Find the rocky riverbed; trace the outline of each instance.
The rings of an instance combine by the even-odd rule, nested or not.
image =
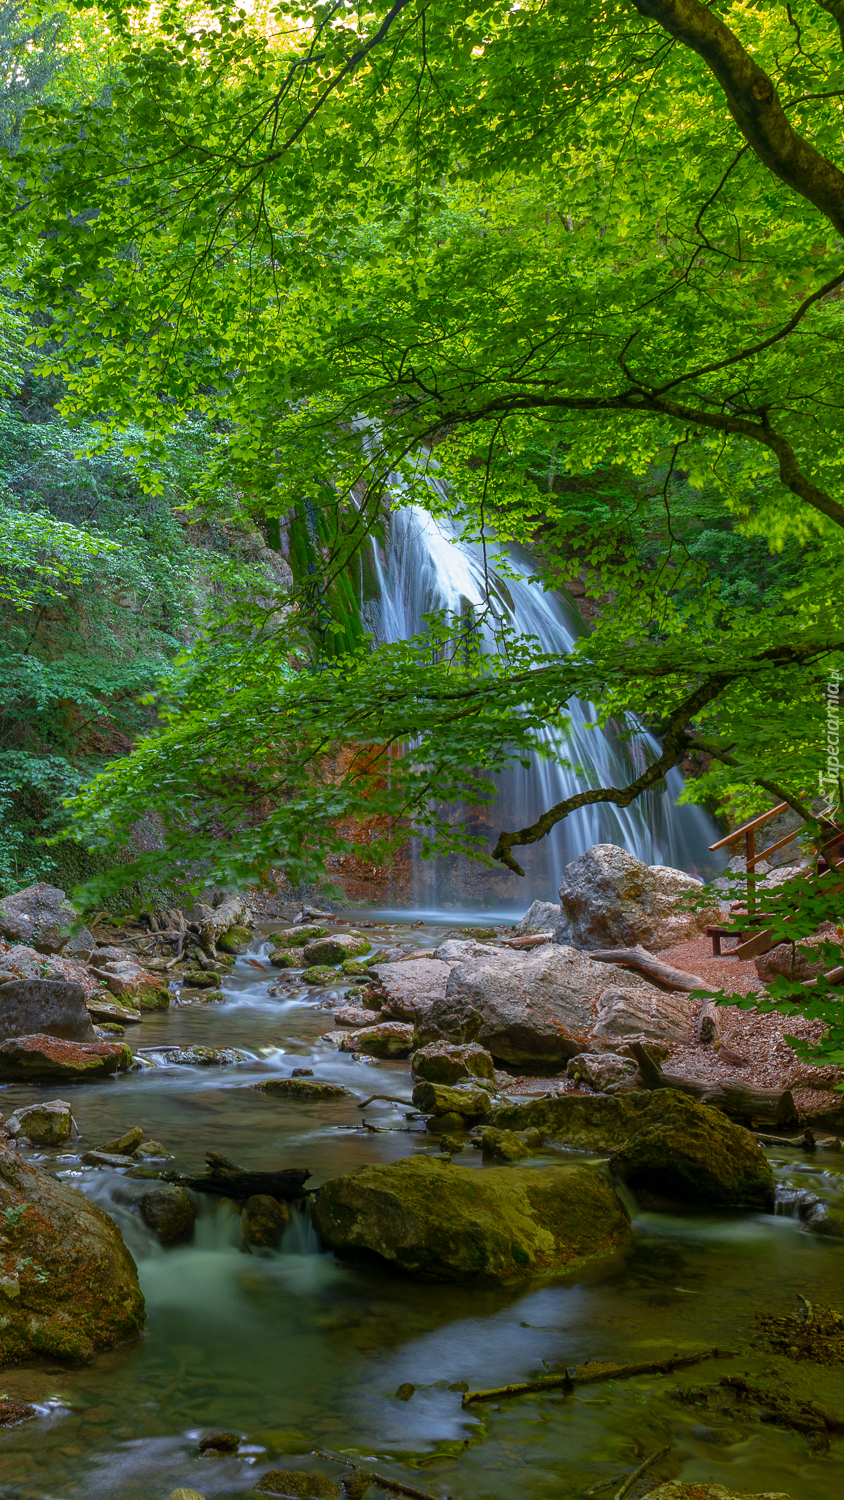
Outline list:
[[[763,1339],[754,1312],[792,1318],[808,1303],[844,1307],[844,1247],[832,1231],[844,1207],[844,1162],[831,1131],[819,1131],[816,1150],[782,1143],[761,1146],[741,1123],[683,1096],[637,1091],[623,1048],[585,1055],[624,1060],[615,1093],[599,1092],[558,1056],[536,1073],[476,1040],[442,1036],[443,1011],[479,1013],[477,965],[497,964],[487,1026],[518,1002],[518,976],[535,969],[546,1002],[528,1016],[529,1046],[546,1045],[564,967],[573,1008],[565,1032],[600,1021],[599,993],[588,998],[584,961],[495,955],[513,930],[379,919],[371,913],[313,921],[327,930],[315,942],[357,931],[370,949],[344,958],[325,952],[334,976],[314,984],[289,921],[262,921],[220,978],[221,999],[207,1003],[200,988],[168,980],[169,1008],[151,1010],[125,1030],[139,1067],[73,1083],[7,1082],[0,1097],[20,1162],[55,1172],[112,1216],[137,1262],[147,1325],[86,1365],[42,1353],[33,1365],[4,1372],[7,1397],[32,1406],[35,1414],[0,1434],[0,1490],[23,1500],[71,1495],[165,1497],[178,1488],[244,1497],[274,1471],[319,1471],[334,1483],[350,1471],[312,1455],[321,1448],[437,1497],[580,1496],[601,1483],[611,1495],[642,1462],[665,1449],[629,1491],[634,1497],[673,1479],[816,1500],[836,1495],[840,1437],[818,1412],[844,1413],[844,1366],[820,1364]],[[295,1183],[285,1204],[271,1194],[201,1191],[160,1176],[195,1181],[209,1172],[215,1172],[300,1170],[305,1190],[336,1183],[319,1197],[320,1241]],[[466,1263],[467,1232],[446,1243],[467,1203],[476,1221],[490,1214],[486,1266]],[[703,1066],[692,1015],[684,1043],[649,1041],[662,1069]],[[562,1373],[553,1387],[473,1402],[471,1393]],[[566,1385],[565,1371],[602,1362],[649,1368]],[[616,987],[642,997],[647,980],[613,970]],[[235,1434],[236,1450],[201,1449],[212,1432]],[[687,1191],[665,1177],[683,1145]],[[708,1349],[720,1353],[689,1369],[660,1368]],[[704,1192],[703,1163],[727,1193]],[[28,1146],[27,1127],[54,1142]],[[301,961],[288,968],[270,958],[286,952]],[[419,1049],[425,1019],[436,1035]],[[499,1233],[512,1214],[519,1234]],[[659,957],[679,963],[677,944]],[[541,1178],[546,1200],[530,1198]]]

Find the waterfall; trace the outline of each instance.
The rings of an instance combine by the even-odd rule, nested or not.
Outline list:
[[[374,597],[363,605],[363,612],[377,640],[388,642],[406,639],[424,630],[423,614],[438,610],[459,616],[486,606],[486,580],[498,613],[520,634],[538,637],[542,650],[567,653],[584,628],[575,607],[557,593],[545,592],[534,578],[529,557],[518,548],[507,547],[507,574],[498,571],[495,544],[487,544],[486,567],[483,546],[459,541],[456,526],[415,505],[393,511],[386,553],[373,541]],[[684,782],[679,770],[668,774],[664,791],[648,793],[626,809],[601,804],[576,810],[539,843],[514,850],[527,875],[523,881],[502,867],[489,870],[459,855],[429,862],[415,856],[413,904],[421,908],[454,908],[475,904],[523,910],[535,899],[555,900],[563,867],[593,843],[618,843],[649,864],[663,863],[701,875],[715,871],[708,847],[720,834],[712,820],[699,807],[674,805]],[[501,829],[517,829],[533,821],[545,809],[586,786],[622,785],[659,752],[656,741],[644,730],[624,744],[610,730],[586,727],[596,716],[593,706],[572,698],[566,707],[572,721],[562,749],[567,759],[583,768],[585,777],[535,755],[529,770],[517,765],[494,777],[499,795],[489,808],[467,815],[468,826],[493,842]],[[494,649],[491,631],[484,627],[489,650]]]

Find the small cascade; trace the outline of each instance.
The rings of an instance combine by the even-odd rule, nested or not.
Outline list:
[[[507,548],[507,573],[498,570],[495,548],[461,542],[453,525],[416,505],[393,512],[386,556],[373,542],[373,564],[380,596],[364,608],[375,638],[388,642],[406,639],[424,630],[423,614],[440,610],[456,616],[485,609],[488,588],[498,613],[521,634],[537,637],[544,650],[567,653],[584,629],[576,609],[559,594],[545,592],[534,579],[530,558],[518,548]],[[514,851],[527,874],[524,882],[503,868],[488,869],[459,855],[428,862],[414,856],[412,903],[422,909],[453,909],[470,904],[523,909],[535,899],[556,900],[563,866],[595,842],[617,843],[649,864],[663,863],[705,876],[715,871],[708,848],[719,832],[703,809],[675,805],[684,781],[678,770],[668,774],[664,791],[649,793],[624,810],[607,803],[577,810],[538,843]],[[492,807],[469,816],[470,829],[493,842],[502,828],[517,829],[530,823],[544,810],[587,785],[623,785],[658,752],[657,742],[645,730],[624,744],[609,730],[586,727],[595,717],[594,707],[572,698],[567,706],[572,721],[562,753],[583,771],[581,775],[536,755],[529,770],[517,765],[495,777],[499,795]],[[489,650],[495,649],[490,629],[484,628]]]

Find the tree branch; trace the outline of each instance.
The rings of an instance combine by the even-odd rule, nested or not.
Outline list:
[[[657,22],[670,34],[699,55],[721,85],[735,123],[759,159],[788,187],[815,205],[839,231],[844,234],[844,173],[792,128],[770,77],[744,48],[738,38],[711,8],[697,0],[632,0],[639,15]],[[841,21],[842,7],[834,0],[823,7]]]

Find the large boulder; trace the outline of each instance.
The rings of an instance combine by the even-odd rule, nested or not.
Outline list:
[[[417,1109],[426,1114],[441,1115],[455,1113],[467,1119],[478,1119],[489,1111],[490,1103],[488,1094],[482,1088],[469,1086],[453,1087],[424,1080],[415,1085],[412,1095],[412,1102]]]
[[[388,964],[372,965],[370,970],[374,992],[372,999],[380,1002],[380,1007],[387,1018],[412,1022],[428,1012],[433,1004],[444,997],[452,966],[438,959],[419,958]]]
[[[133,1261],[112,1218],[80,1192],[25,1161],[15,1151],[0,1145],[0,1212],[3,1218],[3,1242],[0,1246],[0,1301],[0,1364],[9,1365],[44,1357],[75,1363],[89,1362],[97,1350],[109,1348],[138,1335],[144,1322],[144,1304]]]
[[[39,953],[50,954],[59,952],[69,943],[72,925],[78,918],[78,914],[61,889],[45,883],[39,882],[4,898],[0,903],[0,935],[9,942],[34,947]]]
[[[104,982],[111,994],[119,1001],[142,1012],[147,1012],[168,1009],[170,1005],[170,994],[167,981],[163,976],[144,970],[135,960],[128,958],[106,959],[101,968],[91,965],[93,973]]]
[[[340,933],[334,933],[313,939],[304,946],[304,958],[306,966],[339,964],[346,960],[357,958],[370,952],[371,945],[368,939],[360,933],[349,931]]]
[[[0,1039],[42,1033],[72,1041],[94,1041],[95,1034],[87,1008],[83,989],[77,984],[61,979],[14,980],[0,985]]]
[[[757,973],[764,984],[771,984],[778,975],[801,982],[815,978],[829,966],[821,958],[815,957],[807,950],[814,946],[814,941],[810,938],[797,945],[787,942],[776,945],[766,953],[756,958],[754,962]]]
[[[6,1129],[12,1137],[21,1136],[37,1145],[60,1146],[71,1137],[74,1125],[71,1104],[57,1099],[38,1104],[23,1106],[10,1115],[6,1122]]]
[[[456,1044],[440,1041],[430,1043],[414,1052],[410,1059],[412,1077],[418,1080],[425,1080],[439,1084],[452,1085],[463,1079],[482,1079],[494,1084],[494,1063],[491,1054],[476,1043]]]
[[[716,922],[720,916],[717,905],[702,911],[690,911],[682,903],[689,894],[700,890],[700,881],[686,873],[663,865],[648,866],[619,846],[611,844],[594,845],[565,867],[560,887],[561,913],[553,941],[590,951],[639,945],[655,952],[700,935],[708,923]]]
[[[588,1046],[588,1037],[595,1023],[597,999],[607,987],[617,985],[619,976],[616,966],[595,962],[574,949],[551,943],[529,951],[504,949],[489,951],[484,957],[451,968],[445,993],[416,1024],[421,1045],[438,1040],[478,1043],[497,1060],[521,1068],[555,1069]],[[630,977],[631,986],[651,989],[646,981]]]
[[[613,1169],[632,1189],[644,1189],[663,1198],[722,1206],[748,1206],[766,1209],[772,1207],[774,1190],[771,1167],[754,1135],[718,1111],[672,1089],[647,1092],[564,1096],[496,1109],[493,1118],[495,1127],[516,1130],[536,1127],[546,1139],[588,1149],[609,1152]]]
[[[661,991],[655,988],[628,987],[626,983],[620,987],[612,987],[604,990],[598,1001],[598,1019],[592,1030],[592,1037],[599,1041],[613,1042],[632,1038],[661,1041],[672,1044],[687,1045],[692,1042],[691,1028],[698,1015],[699,1002],[691,1001],[686,994]]]
[[[0,1078],[9,1081],[53,1080],[82,1081],[104,1077],[131,1067],[133,1059],[130,1048],[122,1042],[97,1041],[93,1043],[74,1043],[42,1034],[14,1038],[0,1043]]]
[[[626,1248],[631,1234],[629,1216],[617,1193],[601,1171],[591,1166],[563,1165],[544,1168],[505,1167],[474,1170],[420,1155],[385,1166],[365,1166],[321,1186],[314,1209],[314,1224],[327,1244],[341,1253],[357,1250],[372,1252],[419,1279],[456,1282],[476,1281],[511,1282],[531,1276],[573,1271]]]

